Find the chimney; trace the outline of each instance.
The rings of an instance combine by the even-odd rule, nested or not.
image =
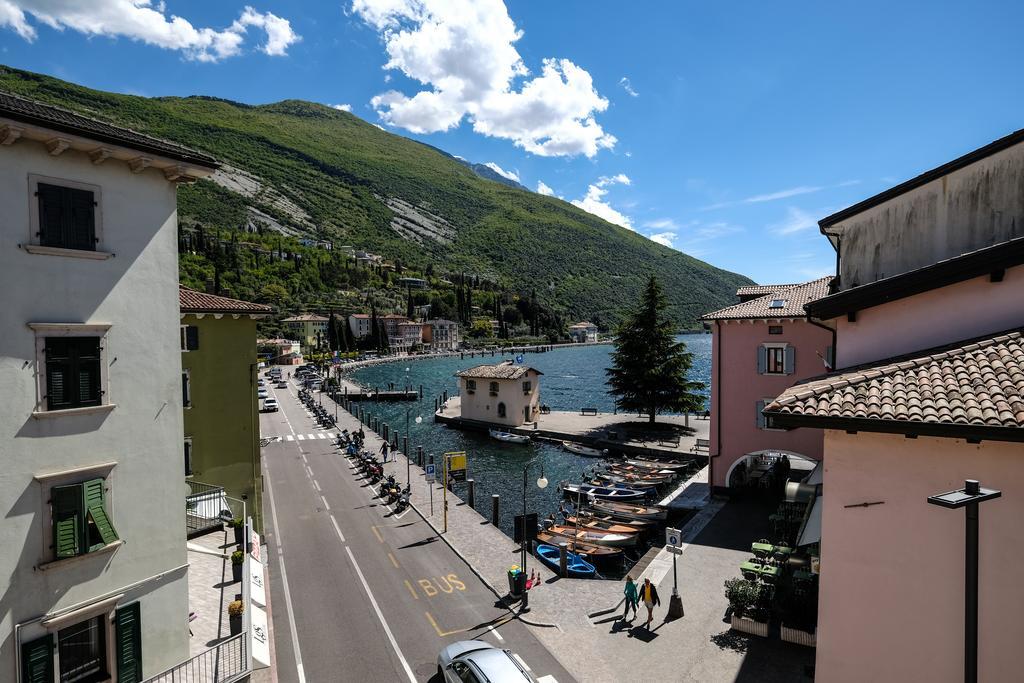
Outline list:
[[[213,277],[207,277],[205,284],[205,292],[209,294],[218,294],[215,290],[215,282]]]

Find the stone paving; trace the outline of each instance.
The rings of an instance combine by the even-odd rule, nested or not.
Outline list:
[[[230,635],[226,606],[241,592],[241,584],[232,582],[231,560],[223,558],[237,548],[233,540],[233,532],[217,531],[188,540],[189,584],[189,608],[198,616],[191,624],[190,655],[194,656],[215,645]]]
[[[622,622],[616,615],[621,606],[623,585],[620,581],[560,579],[530,555],[527,569],[539,571],[542,582],[529,593],[529,610],[519,615],[524,622],[537,626],[536,635],[577,679],[591,682],[658,681],[805,681],[805,667],[814,663],[813,650],[775,640],[762,639],[730,631],[722,582],[739,574],[738,565],[748,558],[750,542],[767,534],[769,508],[711,500],[683,529],[686,545],[678,563],[685,617],[669,623],[663,622],[672,590],[671,562],[667,553],[661,553],[645,571],[658,585],[661,602],[651,631],[642,628],[643,621]],[[508,592],[507,569],[520,561],[519,546],[450,492],[446,533],[444,529],[443,489],[436,482],[433,487],[433,515],[430,509],[430,489],[422,470],[413,463],[409,466],[413,507],[501,600]],[[385,466],[400,481],[406,481],[406,459],[400,454]],[[344,411],[339,413],[338,428],[359,429],[359,420]],[[365,428],[367,449],[377,450],[382,442],[378,435]]]

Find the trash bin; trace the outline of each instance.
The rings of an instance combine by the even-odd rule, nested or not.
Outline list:
[[[522,596],[526,591],[526,585],[527,577],[525,573],[516,568],[517,569],[510,569],[508,573],[509,591],[510,595],[514,597]]]

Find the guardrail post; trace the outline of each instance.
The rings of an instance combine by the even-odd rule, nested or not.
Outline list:
[[[468,504],[470,508],[474,508],[475,498],[475,480],[471,478],[466,480],[468,487]]]
[[[491,521],[492,525],[496,527],[499,526],[499,502],[500,496],[497,494],[493,494],[491,499],[492,503],[491,517]]]
[[[562,578],[567,577],[568,571],[568,549],[566,541],[559,543],[559,574]]]

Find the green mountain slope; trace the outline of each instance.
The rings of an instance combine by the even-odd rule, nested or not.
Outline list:
[[[290,100],[257,107],[208,97],[148,98],[96,91],[56,79],[0,66],[0,89],[64,107],[206,151],[227,164],[217,183],[206,180],[179,190],[181,222],[201,222],[206,229],[235,231],[254,216],[264,216],[295,236],[315,236],[380,254],[421,272],[430,264],[434,273],[466,273],[480,276],[510,291],[527,292],[534,288],[540,301],[572,319],[598,317],[605,325],[619,321],[623,307],[635,301],[649,272],[657,274],[671,302],[671,314],[682,324],[691,324],[702,313],[734,302],[734,289],[751,281],[660,245],[559,200],[481,178],[459,160],[420,143],[384,131],[351,114],[309,102]]]

